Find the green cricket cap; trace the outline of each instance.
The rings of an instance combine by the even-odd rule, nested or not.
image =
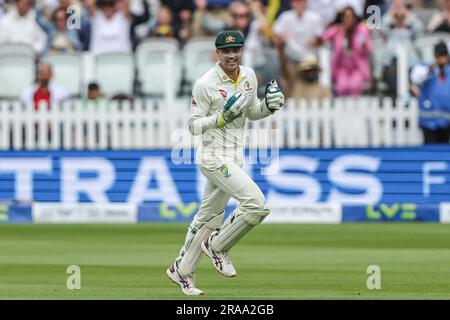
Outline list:
[[[244,45],[244,40],[243,35],[238,31],[232,30],[229,30],[225,31],[219,32],[216,38],[215,43],[216,48],[221,49],[221,48],[234,47],[243,47]]]

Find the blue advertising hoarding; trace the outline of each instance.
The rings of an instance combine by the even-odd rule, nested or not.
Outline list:
[[[250,158],[244,168],[260,187],[269,206],[294,206],[307,203],[337,203],[342,205],[342,219],[353,221],[385,221],[399,219],[406,222],[414,215],[416,221],[425,217],[435,217],[439,203],[450,202],[450,146],[427,146],[414,148],[328,149],[300,149],[280,150],[278,158],[270,162],[258,163]],[[193,152],[183,158],[189,163],[179,163],[172,161],[172,150],[141,150],[133,151],[0,151],[0,203],[16,200],[38,202],[89,203],[107,204],[112,203],[131,203],[137,206],[137,215],[145,221],[150,216],[156,216],[151,210],[159,210],[161,220],[189,220],[198,207],[205,181],[193,161]]]

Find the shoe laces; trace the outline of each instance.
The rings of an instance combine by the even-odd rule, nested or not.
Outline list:
[[[192,275],[185,277],[185,278],[188,283],[190,288],[195,288],[195,276],[193,275]]]
[[[229,264],[231,263],[229,256],[229,252],[228,251],[224,251],[222,254],[226,263]]]

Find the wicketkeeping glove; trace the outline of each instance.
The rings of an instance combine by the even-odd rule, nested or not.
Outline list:
[[[224,106],[222,110],[218,112],[217,123],[218,127],[223,127],[227,123],[237,118],[242,112],[244,108],[246,101],[246,95],[241,92],[236,92],[226,101]]]
[[[277,80],[273,80],[269,82],[268,82],[266,86],[265,93],[265,99],[266,107],[273,113],[278,110],[282,108],[284,105],[284,95],[281,90],[276,81]]]

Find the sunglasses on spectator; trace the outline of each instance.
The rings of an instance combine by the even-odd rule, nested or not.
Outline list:
[[[114,7],[115,5],[115,3],[111,1],[106,1],[102,3],[102,7]]]
[[[232,17],[235,18],[249,18],[250,15],[247,13],[232,13]]]

